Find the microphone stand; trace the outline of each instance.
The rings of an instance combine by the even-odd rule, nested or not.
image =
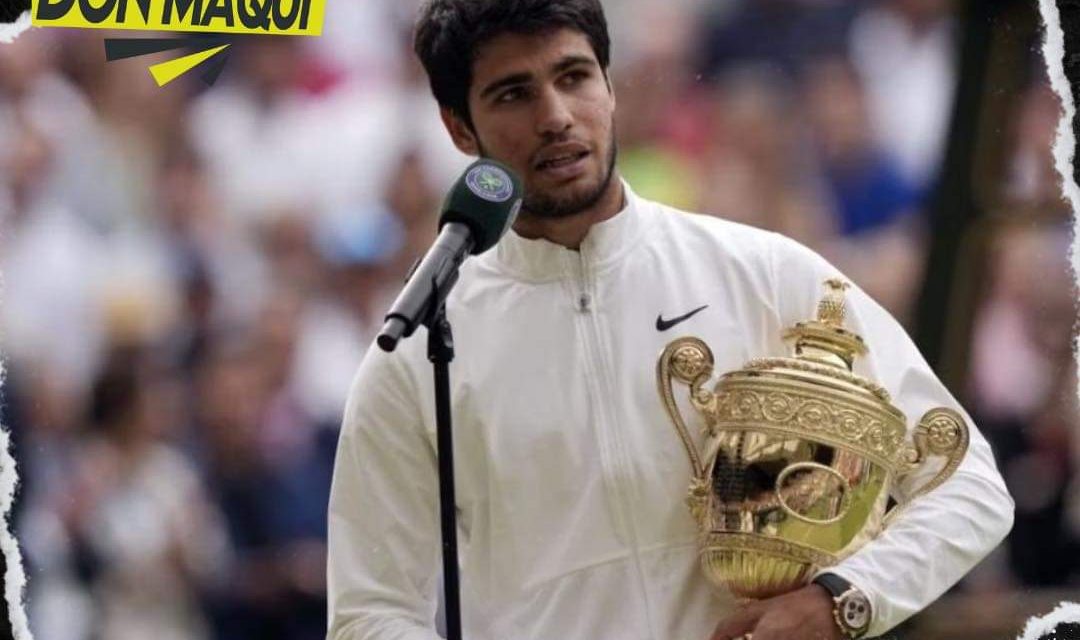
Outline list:
[[[439,468],[439,485],[444,583],[447,640],[462,640],[460,609],[459,574],[456,521],[456,498],[455,494],[449,364],[455,358],[451,327],[447,319],[444,300],[431,305],[433,310],[424,324],[428,329],[428,359],[433,364],[436,411],[437,453]]]

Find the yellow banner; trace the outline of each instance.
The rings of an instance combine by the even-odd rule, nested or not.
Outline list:
[[[32,22],[33,26],[145,30],[150,31],[197,32],[321,36],[326,0],[32,0]]]

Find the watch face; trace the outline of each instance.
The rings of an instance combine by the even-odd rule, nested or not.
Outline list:
[[[871,613],[868,599],[861,594],[856,593],[852,593],[841,599],[839,614],[845,625],[850,629],[854,631],[860,631],[869,626]]]

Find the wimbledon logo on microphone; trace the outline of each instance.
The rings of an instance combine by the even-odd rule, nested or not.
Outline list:
[[[499,167],[489,164],[482,164],[470,170],[465,177],[466,184],[471,191],[480,198],[496,203],[506,202],[513,194],[513,184],[509,175]]]
[[[110,61],[178,49],[189,51],[186,56],[148,67],[159,87],[213,58],[212,62],[204,66],[200,77],[208,84],[213,84],[224,67],[233,34],[252,34],[286,36],[321,36],[326,0],[32,0],[31,21],[34,26],[163,31],[190,34],[182,38],[105,39],[106,58]]]

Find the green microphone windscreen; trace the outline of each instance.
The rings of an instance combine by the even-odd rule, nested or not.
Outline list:
[[[521,207],[522,195],[522,186],[518,177],[505,165],[489,159],[481,159],[470,165],[448,193],[440,215],[439,228],[450,222],[459,222],[468,226],[472,231],[474,242],[471,254],[480,254],[494,246],[513,223]]]

